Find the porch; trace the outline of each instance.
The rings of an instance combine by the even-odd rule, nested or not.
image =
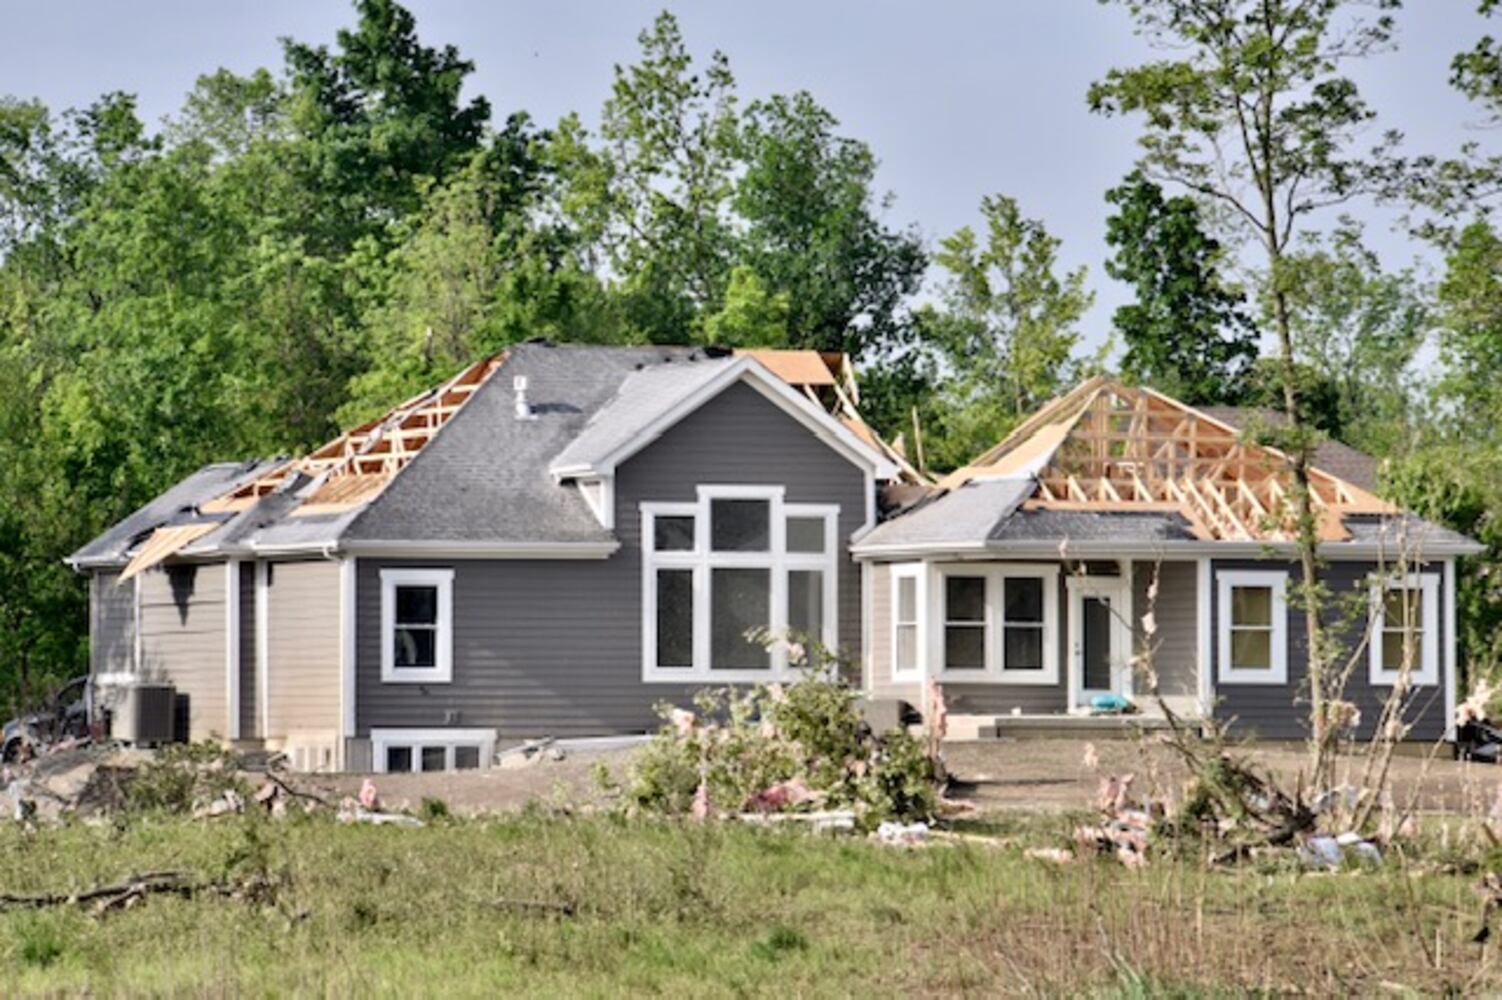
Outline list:
[[[930,684],[941,684],[952,727],[961,719],[974,719],[974,731],[1021,732],[1041,725],[1040,720],[1067,725],[1070,730],[1138,726],[1155,714],[1159,697],[1180,717],[1196,717],[1210,702],[1207,560],[1040,560],[952,558],[870,565],[871,636],[866,687],[872,700],[895,699],[923,711]],[[1098,711],[1113,706],[1136,709],[1123,718]]]

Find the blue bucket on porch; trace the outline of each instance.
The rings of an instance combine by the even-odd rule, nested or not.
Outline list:
[[[1091,712],[1103,714],[1121,714],[1130,711],[1132,707],[1131,702],[1117,693],[1104,693],[1093,696],[1089,701]]]

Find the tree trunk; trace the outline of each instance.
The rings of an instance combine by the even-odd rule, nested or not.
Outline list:
[[[1292,445],[1287,451],[1293,482],[1292,495],[1300,561],[1306,631],[1306,649],[1310,698],[1310,747],[1311,787],[1315,794],[1325,789],[1332,771],[1328,702],[1329,697],[1318,589],[1318,551],[1319,533],[1310,484],[1307,447],[1298,406],[1297,369],[1291,334],[1291,321],[1287,296],[1281,285],[1282,247],[1278,243],[1276,209],[1269,191],[1265,200],[1268,225],[1267,247],[1272,279],[1272,305],[1281,361],[1284,407]]]

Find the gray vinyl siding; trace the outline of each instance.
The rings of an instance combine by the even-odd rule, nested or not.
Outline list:
[[[134,668],[135,646],[135,584],[132,580],[117,586],[120,573],[116,571],[99,571],[91,576],[90,665],[92,674],[127,673]]]
[[[1017,711],[1023,714],[1046,714],[1061,713],[1067,711],[1069,662],[1068,651],[1068,627],[1069,607],[1066,585],[1068,572],[1060,572],[1058,580],[1058,623],[1057,628],[1058,684],[1022,685],[1017,684],[944,682],[943,688],[946,707],[950,713],[972,715],[1006,715]],[[942,622],[935,622],[932,627],[942,629]]]
[[[260,726],[261,720],[257,666],[257,655],[255,565],[251,560],[240,563],[239,582],[239,681],[240,735],[242,739],[255,739],[261,737]]]
[[[1234,721],[1234,729],[1272,739],[1302,739],[1308,737],[1307,634],[1303,610],[1290,599],[1288,611],[1288,683],[1284,685],[1222,684],[1218,678],[1219,639],[1219,572],[1226,570],[1287,570],[1290,589],[1301,579],[1298,564],[1267,560],[1215,560],[1212,567],[1211,606],[1212,638],[1211,655],[1217,671],[1215,683],[1216,718]],[[1437,740],[1446,728],[1444,691],[1446,648],[1453,639],[1448,633],[1442,563],[1433,563],[1422,571],[1440,574],[1439,643],[1440,685],[1415,688],[1404,718],[1414,724],[1408,738],[1415,740]],[[1364,648],[1347,684],[1346,697],[1362,712],[1358,738],[1368,738],[1390,689],[1369,684],[1367,653]],[[1321,578],[1334,596],[1365,593],[1368,578],[1377,568],[1372,562],[1330,562],[1321,569]],[[1347,656],[1359,646],[1366,623],[1364,612],[1346,625],[1342,639]]]
[[[1180,561],[1134,562],[1133,598],[1135,646],[1138,651],[1144,650],[1148,644],[1141,620],[1149,610],[1153,612],[1156,628],[1152,641],[1153,667],[1158,679],[1158,692],[1169,698],[1185,698],[1198,696],[1198,563]],[[1159,582],[1156,602],[1150,601],[1148,590],[1156,573]],[[1137,685],[1140,692],[1147,694],[1139,678]]]
[[[151,680],[164,680],[175,686],[179,695],[188,697],[188,740],[223,739],[228,738],[225,585],[224,563],[210,564],[183,564],[155,568],[141,574],[141,676]]]
[[[299,734],[325,734],[332,739],[340,725],[340,563],[329,560],[273,563],[270,567],[270,584],[267,589],[267,737],[280,739]]]
[[[650,730],[660,722],[652,708],[659,700],[686,705],[700,685],[643,683],[640,503],[693,501],[698,485],[784,485],[788,503],[839,504],[839,641],[858,670],[860,648],[860,581],[858,567],[848,559],[847,540],[864,522],[867,500],[864,473],[752,388],[738,383],[675,425],[616,470],[615,525],[622,548],[606,560],[359,560],[357,567],[357,734],[364,738],[372,727],[496,727],[503,740],[544,735],[581,736]],[[383,684],[380,679],[380,570],[386,567],[453,568],[453,682],[446,684]]]

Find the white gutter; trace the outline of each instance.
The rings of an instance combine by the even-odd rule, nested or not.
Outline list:
[[[1039,558],[1199,556],[1266,558],[1280,556],[1297,557],[1297,544],[1286,542],[1206,541],[1115,542],[1107,540],[1070,541],[1066,539],[1053,542],[980,542],[937,544],[858,544],[851,547],[851,555],[857,559],[894,559],[931,557],[984,558]],[[1320,545],[1320,556],[1337,559],[1372,559],[1391,555],[1392,544],[1343,542]],[[1449,544],[1437,543],[1422,545],[1421,550],[1425,559],[1475,555],[1485,550],[1475,542]]]

